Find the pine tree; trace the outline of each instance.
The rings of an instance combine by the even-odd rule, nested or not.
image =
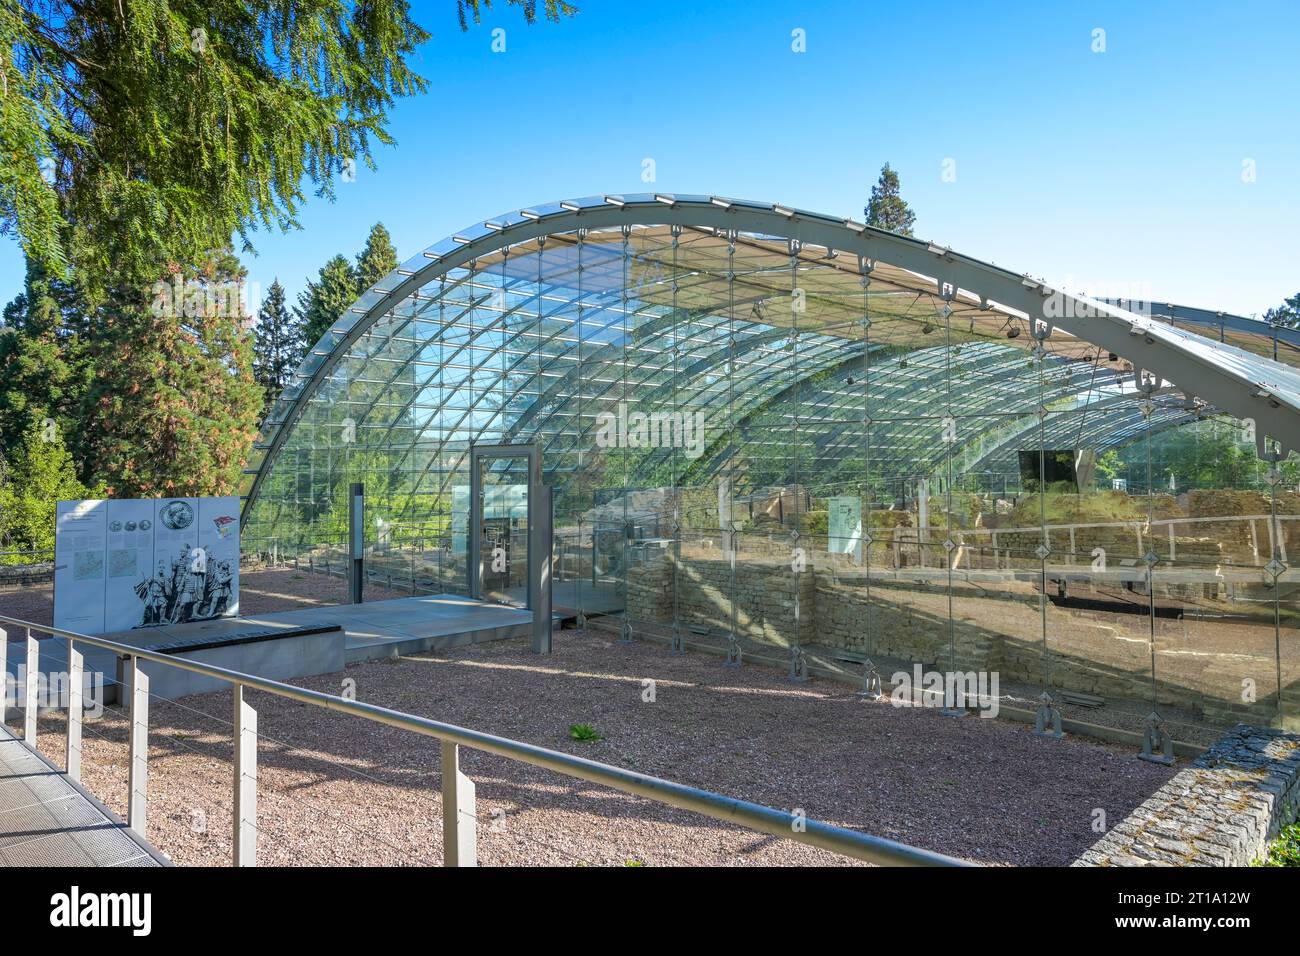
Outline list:
[[[253,376],[253,349],[239,289],[246,272],[229,249],[209,255],[200,265],[176,266],[172,282],[155,284],[152,304],[130,282],[115,290],[104,308],[93,352],[95,381],[85,408],[87,457],[111,497],[230,494],[237,487],[255,432],[263,395]]]
[[[423,92],[428,84],[409,64],[429,34],[412,20],[409,0],[316,3],[303,0],[132,0],[1,0],[0,10],[0,80],[4,91],[0,122],[0,234],[15,232],[25,254],[56,270],[71,261],[105,279],[122,266],[134,273],[168,260],[198,262],[214,243],[259,227],[294,228],[308,182],[330,197],[340,180],[363,164],[373,168],[372,144],[391,144],[387,115],[396,98]],[[456,0],[462,28],[479,19],[480,0]],[[562,0],[544,0],[545,17],[557,20],[576,11]],[[533,22],[537,0],[507,0]]]
[[[22,551],[47,551],[53,549],[57,501],[82,499],[88,496],[87,489],[76,477],[73,459],[65,446],[57,427],[37,422],[28,429],[7,466],[0,460],[0,548]]]
[[[14,236],[38,276],[7,311],[0,332],[0,453],[14,457],[28,428],[51,417],[68,425],[68,441],[83,480],[102,474],[115,494],[219,493],[234,487],[252,435],[261,393],[253,377],[252,343],[236,316],[151,308],[145,293],[164,275],[209,286],[239,263],[228,253],[210,254],[258,228],[293,229],[309,183],[326,198],[362,163],[373,169],[372,144],[391,144],[387,114],[396,99],[427,88],[409,63],[428,34],[412,20],[409,0],[318,4],[294,0],[131,0],[0,0],[0,236]],[[353,300],[355,279],[345,259],[347,293],[335,297],[332,280],[313,304],[317,334]],[[479,19],[480,0],[456,0],[462,28]],[[555,21],[576,11],[561,0],[544,0],[544,16]],[[531,24],[539,12],[536,0],[509,0]],[[57,279],[75,280],[75,296],[66,296]]]
[[[882,169],[878,182],[872,189],[869,203],[863,210],[868,225],[909,237],[913,235],[915,215],[900,195],[900,185],[897,173],[886,163]]]
[[[321,268],[317,280],[309,281],[307,287],[300,294],[296,312],[300,325],[304,352],[316,344],[320,339],[345,313],[357,298],[357,279],[352,266],[344,255],[335,255]]]
[[[427,82],[407,65],[428,34],[412,21],[406,0],[316,4],[293,0],[207,0],[199,5],[167,0],[5,0],[0,5],[0,43],[6,107],[0,117],[0,136],[6,144],[5,176],[0,178],[0,218],[17,233],[25,253],[56,268],[67,260],[107,280],[118,267],[136,273],[166,260],[199,261],[215,240],[263,226],[293,228],[308,182],[330,196],[345,172],[372,162],[371,143],[390,143],[387,112],[396,98],[424,91]]]
[[[270,287],[259,311],[254,344],[254,377],[265,393],[263,417],[270,409],[295,370],[302,354],[303,348],[299,324],[285,306],[285,290],[276,278]]]
[[[1284,300],[1280,306],[1267,310],[1263,316],[1264,321],[1274,323],[1280,326],[1291,328],[1300,327],[1300,293],[1299,293]]]
[[[382,223],[377,223],[370,232],[364,249],[358,257],[356,266],[357,294],[359,296],[367,291],[398,266],[398,258],[389,233]]]
[[[33,425],[52,419],[73,423],[87,387],[87,371],[84,359],[84,308],[74,287],[51,276],[42,268],[29,260],[23,291],[5,307],[0,332],[0,455],[13,455]],[[78,445],[76,428],[69,444]]]

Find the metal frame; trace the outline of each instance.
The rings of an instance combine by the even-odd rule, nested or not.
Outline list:
[[[0,615],[0,623],[28,629],[29,659],[38,664],[39,650],[33,631],[113,651],[131,662],[136,678],[131,684],[131,828],[143,837],[145,829],[147,760],[136,760],[147,738],[147,678],[142,681],[141,662],[170,666],[230,683],[236,690],[236,758],[232,787],[234,794],[235,861],[238,866],[255,864],[256,723],[249,720],[241,695],[249,688],[441,740],[442,744],[443,837],[445,865],[467,866],[476,863],[474,843],[476,818],[473,783],[460,769],[459,748],[465,746],[764,833],[882,865],[937,866],[975,866],[959,859],[804,817],[802,813],[778,810],[538,746],[176,656]]]
[[[536,653],[552,653],[552,623],[553,489],[542,483],[542,454],[540,446],[534,443],[520,444],[471,445],[469,457],[471,478],[469,499],[467,581],[471,597],[481,600],[481,487],[480,466],[483,461],[522,458],[527,460],[527,509],[528,531],[526,553],[528,565],[526,607],[533,611],[532,650]]]
[[[365,550],[364,549],[365,521],[364,484],[359,482],[352,482],[349,489],[347,578],[350,603],[356,604],[363,603]]]
[[[554,545],[553,527],[554,519],[553,487],[539,483],[530,487],[528,503],[529,523],[528,547],[529,557],[529,584],[532,597],[530,604],[533,614],[533,629],[532,650],[536,653],[551,654],[553,633],[552,568]]]
[[[525,458],[527,463],[529,503],[528,512],[531,520],[533,511],[532,500],[534,489],[541,486],[541,454],[537,444],[497,444],[471,445],[469,457],[470,479],[469,507],[467,524],[468,540],[467,583],[470,597],[481,601],[481,525],[482,519],[480,499],[482,488],[479,468],[482,462],[491,460]],[[531,608],[535,606],[533,555],[533,528],[530,520],[529,531],[529,546],[526,551],[529,562],[526,607]]]
[[[1255,420],[1261,444],[1268,435],[1287,448],[1300,448],[1300,372],[1227,345],[1219,344],[1099,301],[1073,296],[1033,279],[929,243],[880,230],[849,220],[768,204],[714,197],[639,194],[580,199],[516,212],[476,225],[424,252],[363,295],[344,318],[312,347],[283,406],[271,415],[273,429],[245,500],[241,520],[246,520],[261,491],[263,480],[308,403],[344,355],[378,320],[431,281],[488,254],[517,243],[579,229],[606,229],[653,224],[758,234],[856,255],[862,263],[886,263],[952,286],[958,300],[992,305],[1027,319],[1041,321],[1129,359],[1134,365],[1175,383],[1238,418]]]
[[[1224,341],[1228,332],[1260,336],[1271,341],[1276,349],[1277,342],[1283,342],[1300,350],[1300,329],[1281,326],[1259,319],[1213,310],[1164,302],[1143,302],[1126,299],[1102,298],[1105,303],[1174,322],[1200,325],[1217,332],[1219,341]]]

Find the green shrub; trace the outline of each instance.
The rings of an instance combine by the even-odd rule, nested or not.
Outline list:
[[[0,461],[0,550],[29,551],[50,551],[54,548],[56,504],[61,500],[73,500],[89,497],[89,490],[76,479],[74,464],[55,425],[39,420],[32,424],[10,462]],[[10,561],[20,563],[30,559],[15,555]]]
[[[1256,865],[1274,867],[1300,867],[1300,823],[1294,823],[1281,830],[1278,837],[1270,846],[1266,857],[1256,862]]]
[[[604,739],[603,735],[595,729],[592,725],[584,723],[570,725],[569,730],[570,737],[576,741],[587,742],[592,742]]]

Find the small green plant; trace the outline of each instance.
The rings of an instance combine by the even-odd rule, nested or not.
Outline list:
[[[604,739],[602,734],[595,729],[592,725],[584,723],[570,725],[569,730],[570,737],[576,741],[587,742],[592,742]]]
[[[1281,830],[1277,838],[1269,847],[1267,856],[1255,862],[1255,865],[1273,867],[1300,867],[1300,823],[1294,823]]]
[[[625,867],[644,867],[647,865],[644,861],[634,858],[629,858],[624,862]]]

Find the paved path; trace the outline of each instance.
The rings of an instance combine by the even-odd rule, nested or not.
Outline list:
[[[0,725],[0,866],[73,866],[77,867],[166,866],[170,863],[78,785],[15,737],[8,727]]]

